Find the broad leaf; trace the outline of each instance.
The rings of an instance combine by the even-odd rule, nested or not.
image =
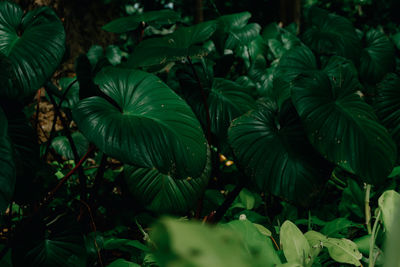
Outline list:
[[[159,213],[173,213],[177,214],[186,212],[192,208],[194,208],[197,202],[200,198],[204,190],[207,185],[210,174],[211,167],[208,162],[202,174],[198,177],[179,177],[182,179],[176,179],[167,174],[161,174],[157,169],[139,168],[132,166],[125,166],[125,180],[128,186],[128,189],[133,195],[136,198],[150,210]]]
[[[398,147],[400,147],[400,79],[398,75],[394,74],[388,74],[381,83],[378,84],[378,89],[376,98],[374,100],[374,105],[375,111],[378,117],[384,126],[388,129],[392,136]]]
[[[307,240],[300,230],[298,229],[296,225],[289,221],[285,221],[282,225],[280,231],[280,241],[285,257],[288,262],[294,262],[305,265],[307,262],[310,252],[310,246]]]
[[[65,33],[61,22],[54,12],[49,7],[42,7],[24,14],[23,10],[16,4],[3,0],[0,4],[0,52],[7,56],[12,65],[12,70],[15,77],[14,88],[9,90],[6,95],[13,98],[29,96],[39,89],[52,74],[60,63],[65,50]]]
[[[173,33],[160,38],[151,38],[143,41],[138,45],[135,48],[133,52],[130,56],[127,63],[127,67],[149,66],[161,64],[172,61],[177,61],[185,59],[188,57],[202,57],[208,54],[208,50],[202,47],[201,44],[207,40],[212,35],[216,29],[215,21],[210,21],[202,23],[189,27],[180,27]]]
[[[312,75],[305,75],[296,80],[292,89],[292,98],[297,111],[302,119],[309,139],[314,147],[321,153],[323,157],[338,165],[346,170],[359,176],[367,183],[378,183],[391,172],[396,158],[396,148],[387,130],[377,122],[376,116],[370,106],[364,102],[356,92],[359,83],[350,72],[345,72],[335,80],[331,79],[324,73],[319,72]]]
[[[112,102],[98,96],[91,97],[80,101],[73,110],[73,116],[80,130],[85,136],[105,153],[126,163],[148,168],[156,168],[162,173],[183,178],[190,176],[195,177],[200,175],[205,168],[207,155],[207,145],[200,125],[189,106],[156,76],[140,71],[135,71],[113,68],[107,68],[96,77],[96,82],[100,87],[102,91]]]
[[[212,133],[221,139],[225,139],[227,134],[227,130],[232,120],[240,116],[255,107],[255,101],[250,94],[248,90],[245,89],[237,83],[220,78],[214,78],[212,85],[208,93],[207,102],[209,110],[211,123],[211,129]],[[185,97],[192,108],[205,126],[207,123],[206,114],[201,94],[185,87],[184,90]]]
[[[141,266],[137,264],[132,262],[127,261],[124,259],[118,259],[114,261],[108,265],[106,266],[109,267],[139,267]]]
[[[398,222],[399,216],[400,198],[400,194],[393,190],[388,190],[383,193],[380,197],[378,201],[380,210],[381,210],[382,214],[382,220],[385,228],[387,232],[387,236],[390,236],[391,232],[396,232],[398,227],[399,227]]]
[[[384,33],[377,30],[372,29],[366,33],[364,39],[366,47],[363,49],[360,60],[360,75],[362,80],[366,82],[371,84],[375,84],[381,81],[385,74],[394,71],[395,63],[395,59],[394,48],[392,44],[388,38]]]
[[[112,21],[104,26],[103,27],[104,30],[115,33],[122,33],[130,31],[136,30],[140,24],[140,23],[144,22],[149,25],[156,26],[160,26],[164,25],[173,24],[181,19],[180,18],[179,14],[174,11],[169,9],[164,9],[166,10],[161,10],[145,12],[141,14],[134,15],[126,17],[122,17]]]
[[[308,13],[307,19],[308,25],[307,29],[302,36],[303,42],[319,55],[338,55],[352,60],[357,63],[361,49],[361,45],[355,30],[351,23],[348,19],[315,7],[311,7]]]
[[[275,195],[284,197],[291,200],[295,200],[299,203],[305,204],[309,198],[304,196],[311,196],[318,192],[320,187],[329,175],[331,169],[326,163],[313,149],[308,141],[303,129],[301,122],[290,102],[285,102],[280,111],[270,102],[264,102],[258,109],[244,115],[233,121],[228,134],[230,143],[237,158],[239,163],[261,189],[271,192]]]
[[[249,220],[235,220],[223,225],[222,226],[232,230],[243,240],[245,247],[252,255],[254,259],[261,263],[263,262],[267,265],[273,264],[277,264],[281,263],[278,254],[273,245],[272,240],[265,235],[261,233],[257,227]]]
[[[67,137],[65,136],[58,136],[52,140],[51,146],[56,152],[57,153],[66,159],[71,160],[75,159],[74,155]],[[77,149],[78,155],[80,158],[87,152],[89,145],[89,143],[87,139],[79,132],[74,132],[71,136]]]
[[[31,220],[20,226],[17,230],[15,238],[16,242],[12,250],[12,254],[13,266],[18,267],[48,267],[52,266],[67,267],[73,266],[80,267],[86,266],[86,250],[83,237],[81,233],[78,225],[65,215],[59,215],[58,217],[45,220]]]
[[[219,226],[213,227],[201,224],[197,222],[186,222],[169,219],[164,219],[153,228],[151,235],[151,240],[156,244],[158,249],[155,253],[156,258],[161,266],[187,266],[210,267],[229,267],[233,266],[250,267],[272,267],[279,262],[275,254],[274,249],[267,237],[253,231],[246,233],[242,236],[242,233]],[[259,241],[263,244],[262,249],[273,257],[266,259],[260,254],[253,254],[247,249],[254,246],[253,241],[259,245]],[[258,236],[256,240],[248,240],[252,233]],[[253,248],[260,252],[260,247]],[[262,239],[266,240],[263,243]]]
[[[14,192],[16,173],[14,160],[13,155],[13,151],[11,141],[8,135],[8,124],[7,119],[4,114],[2,109],[0,107],[0,213],[4,213],[6,209],[10,202]]]

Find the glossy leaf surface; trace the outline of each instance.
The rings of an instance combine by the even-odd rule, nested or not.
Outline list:
[[[129,67],[148,66],[163,64],[172,61],[177,61],[185,59],[188,57],[202,57],[208,54],[207,50],[200,45],[209,38],[213,34],[216,29],[215,21],[209,21],[188,27],[180,27],[173,33],[164,37],[158,38],[151,38],[143,41],[135,47],[134,51],[130,56],[127,64]]]
[[[25,96],[32,94],[43,85],[46,80],[50,77],[60,63],[65,50],[65,33],[61,22],[54,12],[49,7],[42,7],[24,14],[23,10],[16,4],[3,0],[0,4],[0,52],[7,56],[12,65],[12,69],[15,79],[14,84],[14,88],[10,89],[7,95],[14,98]]]
[[[134,71],[112,68],[107,68],[96,77],[96,82],[100,87],[103,93],[111,99],[113,103],[101,97],[95,96],[80,101],[72,112],[80,130],[90,141],[94,143],[105,153],[126,163],[149,168],[155,167],[162,173],[178,177],[197,176],[203,172],[206,163],[207,145],[200,125],[195,116],[188,105],[157,77],[141,71]]]
[[[326,165],[326,163],[313,149],[307,139],[307,137],[302,128],[302,124],[291,103],[287,102],[283,105],[282,110],[278,111],[276,106],[270,102],[266,102],[256,110],[246,114],[233,121],[229,130],[228,135],[229,141],[235,154],[245,170],[260,188],[276,195],[283,196],[291,200],[298,200],[300,203],[306,201],[305,194],[312,195],[324,182],[330,171],[330,167]]]
[[[292,89],[292,99],[297,111],[302,119],[309,139],[315,148],[327,159],[348,171],[361,177],[367,183],[377,183],[391,172],[396,158],[396,148],[387,130],[377,122],[377,119],[371,107],[363,101],[357,93],[358,82],[349,72],[345,72],[336,80],[331,80],[325,73],[319,72],[312,75],[305,75],[296,80]]]

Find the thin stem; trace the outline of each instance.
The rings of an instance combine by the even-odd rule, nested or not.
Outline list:
[[[371,186],[370,184],[366,184],[365,199],[365,223],[367,227],[368,234],[371,234],[371,211],[369,203],[370,203],[370,194]]]
[[[76,165],[79,161],[79,155],[71,134],[69,130],[69,126],[68,124],[62,115],[60,110],[53,97],[52,93],[47,90],[51,102],[55,108],[55,112],[56,114],[60,119],[64,129],[65,134],[70,144],[71,149],[73,153]],[[80,196],[83,201],[87,201],[86,188],[86,177],[84,173],[83,169],[80,165],[78,169],[78,174],[80,186]],[[48,83],[45,88],[50,85]]]
[[[193,73],[200,88],[200,90],[203,100],[203,104],[206,112],[207,130],[207,140],[210,145],[211,145],[211,121],[210,117],[209,108],[207,101],[207,97],[205,93],[205,91],[203,87],[199,77],[195,69],[190,57],[188,56],[187,58],[190,65]]]
[[[100,165],[98,169],[96,174],[91,192],[91,203],[92,205],[95,201],[98,193],[98,190],[103,180],[104,174],[106,168],[107,160],[107,156],[104,152],[101,159]]]
[[[224,202],[218,208],[214,213],[214,214],[210,216],[207,220],[207,222],[218,223],[223,217],[236,198],[244,187],[244,183],[243,178],[239,183],[227,196]]]
[[[375,258],[373,254],[374,247],[377,234],[377,229],[379,222],[381,214],[381,210],[380,209],[376,217],[371,234],[370,240],[369,257],[369,267],[374,267],[375,263]]]
[[[80,168],[84,161],[88,158],[89,154],[93,151],[95,147],[93,146],[91,146],[86,153],[79,161],[73,169],[67,174],[63,177],[53,190],[50,191],[48,195],[44,200],[41,205],[41,207],[48,203],[54,196],[59,189],[60,189],[62,185],[66,183],[69,178],[73,175],[78,168]]]

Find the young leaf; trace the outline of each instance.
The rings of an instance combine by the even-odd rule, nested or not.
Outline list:
[[[285,221],[282,225],[280,231],[280,242],[286,259],[289,263],[294,262],[305,265],[307,261],[310,254],[310,246],[307,240],[300,230],[298,229],[296,225],[289,221]]]

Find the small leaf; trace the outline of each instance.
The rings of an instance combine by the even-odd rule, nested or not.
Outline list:
[[[300,230],[298,229],[296,225],[289,221],[285,221],[282,225],[280,231],[280,241],[285,257],[288,262],[295,262],[301,264],[305,264],[310,254],[310,246],[307,240]]]
[[[360,259],[361,261],[362,255],[358,250],[358,248],[356,244],[352,241],[348,239],[344,239],[326,238],[328,239],[324,242],[324,246],[328,248],[329,254],[331,258],[338,262],[352,264],[356,266],[361,266]]]
[[[108,265],[106,266],[109,267],[140,267],[140,265],[132,262],[127,261],[124,259],[118,259],[114,261]]]
[[[54,150],[60,155],[68,160],[72,160],[75,159],[73,152],[71,148],[70,143],[67,137],[65,136],[60,136],[53,139],[51,145]],[[71,136],[76,147],[78,154],[80,158],[87,152],[89,145],[89,141],[79,132],[74,132]]]

